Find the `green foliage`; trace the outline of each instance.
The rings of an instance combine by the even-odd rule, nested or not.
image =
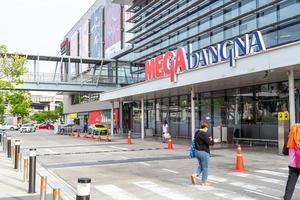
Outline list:
[[[9,94],[8,95],[8,101],[10,105],[10,113],[14,116],[19,116],[24,117],[29,115],[29,109],[31,106],[31,97],[29,93],[28,92],[20,91],[15,91]]]
[[[20,84],[23,82],[21,78],[27,71],[26,65],[27,63],[27,58],[16,53],[16,54],[10,57],[7,54],[7,49],[5,45],[0,45],[0,88],[2,89],[11,90],[15,88],[15,84]]]
[[[49,121],[53,122],[57,120],[58,118],[59,120],[59,114],[54,111],[41,111],[43,112],[39,112],[32,115],[31,118],[33,121],[37,121],[39,123],[46,122],[44,121]]]
[[[63,115],[63,102],[62,102],[55,108],[55,112],[56,112],[58,116],[62,117]]]

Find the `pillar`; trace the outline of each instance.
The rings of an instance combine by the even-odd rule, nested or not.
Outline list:
[[[192,87],[191,92],[191,139],[195,138],[194,137],[195,131],[195,94],[194,87]]]
[[[119,128],[120,134],[124,135],[123,134],[123,103],[121,99],[119,102]]]
[[[112,100],[111,105],[111,129],[110,127],[111,131],[111,135],[115,134],[113,133],[114,131],[114,103]]]
[[[143,140],[145,136],[144,130],[145,132],[144,127],[144,99],[142,96],[141,101],[141,139]]]
[[[292,68],[288,71],[288,75],[289,91],[289,105],[290,121],[290,126],[294,124],[295,124],[296,120],[295,119],[296,115],[295,114],[295,96],[294,79],[294,69]]]

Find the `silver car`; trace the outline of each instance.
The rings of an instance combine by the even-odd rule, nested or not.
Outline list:
[[[36,128],[34,124],[32,123],[26,123],[28,124],[23,124],[20,129],[20,133],[24,133],[23,132],[25,133],[34,132],[36,131]]]

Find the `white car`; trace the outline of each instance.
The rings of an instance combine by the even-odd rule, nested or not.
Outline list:
[[[20,133],[24,133],[23,132],[25,133],[34,132],[36,131],[35,125],[31,123],[27,123],[29,124],[23,124],[20,129]]]
[[[4,124],[6,125],[0,125],[0,130],[9,130],[14,131],[15,130],[19,130],[19,126],[15,125],[10,125]]]

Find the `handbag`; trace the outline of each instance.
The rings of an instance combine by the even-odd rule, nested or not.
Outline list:
[[[196,147],[195,140],[196,139],[193,139],[189,150],[189,158],[191,159],[196,157],[195,154],[195,149],[196,151],[195,145]]]
[[[289,156],[289,149],[288,149],[286,144],[284,144],[282,150],[282,154],[287,156],[288,154]]]

